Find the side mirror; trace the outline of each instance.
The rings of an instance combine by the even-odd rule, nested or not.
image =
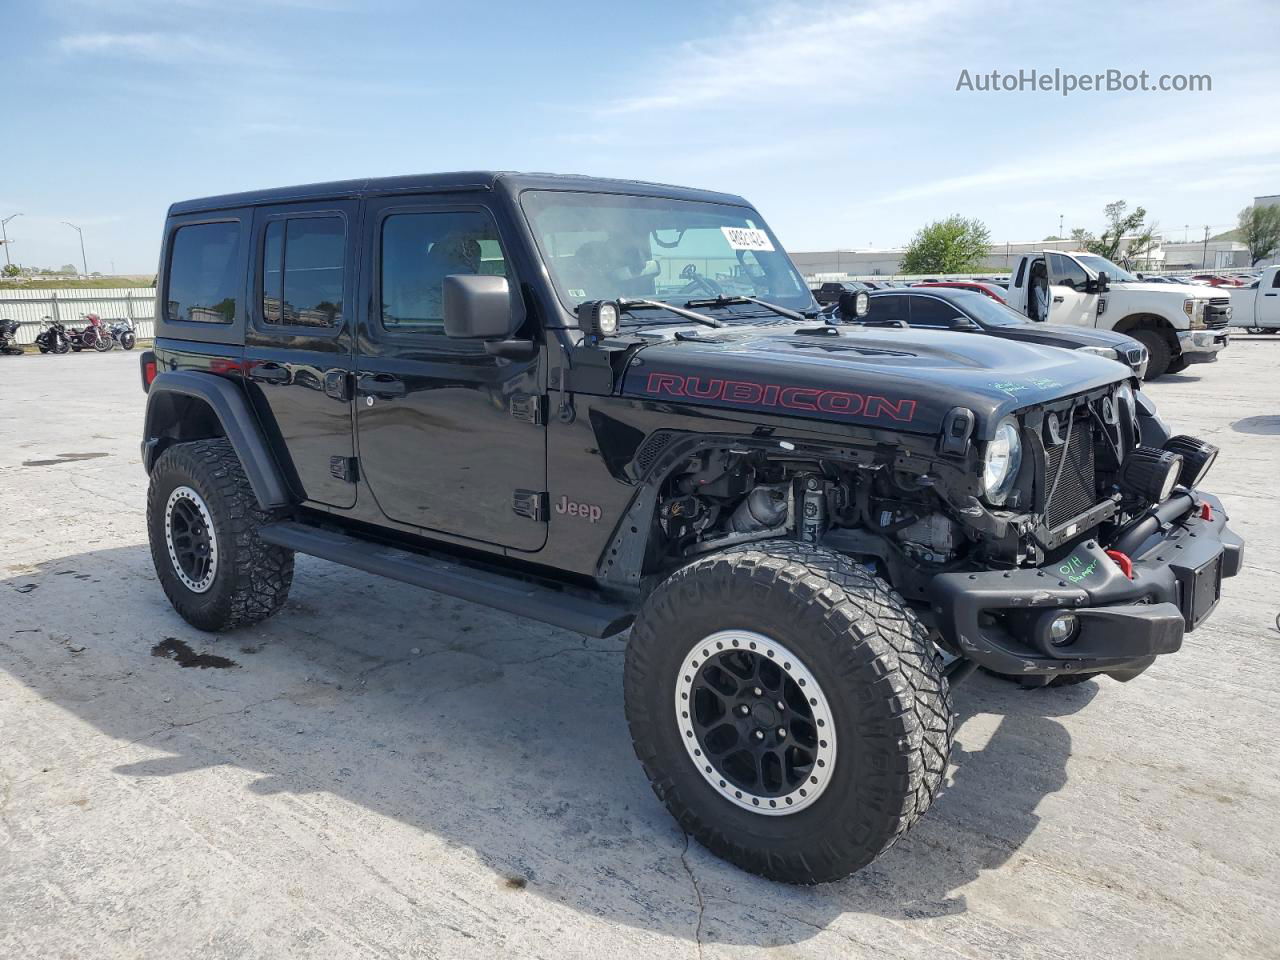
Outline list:
[[[954,318],[951,322],[949,327],[952,331],[975,332],[980,332],[982,327],[970,318],[961,316]]]
[[[508,339],[514,331],[509,286],[505,277],[482,275],[449,275],[443,279],[443,307],[445,332],[448,337],[492,341]]]
[[[1106,293],[1109,289],[1109,278],[1106,271],[1101,271],[1098,276],[1097,281],[1097,293]]]

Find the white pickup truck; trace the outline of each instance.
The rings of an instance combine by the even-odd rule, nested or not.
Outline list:
[[[1261,333],[1280,330],[1280,266],[1272,266],[1265,269],[1258,279],[1246,287],[1230,289],[1232,311],[1231,326],[1246,328],[1250,333]]]
[[[1008,305],[1033,320],[1109,329],[1129,335],[1143,343],[1151,354],[1146,379],[1181,371],[1190,363],[1213,361],[1229,341],[1228,324],[1232,314],[1232,301],[1224,289],[1202,286],[1144,282],[1105,258],[1088,252],[1041,251],[1024,254],[1013,267],[1008,290]]]

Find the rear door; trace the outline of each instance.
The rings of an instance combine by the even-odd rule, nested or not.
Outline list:
[[[539,359],[514,360],[489,356],[482,343],[445,337],[441,291],[445,275],[478,273],[507,276],[512,292],[512,310],[523,317],[524,303],[496,219],[483,198],[443,197],[435,198],[383,198],[367,201],[365,270],[370,290],[357,359],[356,416],[360,468],[381,510],[389,519],[417,527],[526,551],[541,549],[547,536],[545,400],[539,386]]]
[[[255,212],[250,275],[253,279],[245,340],[244,372],[258,415],[295,489],[304,499],[339,508],[350,508],[356,501],[351,383],[358,231],[358,203],[352,200],[317,204],[264,207]]]
[[[1097,295],[1087,291],[1089,276],[1083,267],[1076,260],[1063,254],[1047,253],[1051,299],[1049,318],[1051,323],[1090,326],[1095,324]]]

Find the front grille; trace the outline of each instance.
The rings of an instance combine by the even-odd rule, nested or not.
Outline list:
[[[1219,329],[1227,326],[1231,316],[1230,297],[1219,297],[1211,299],[1206,307],[1204,317],[1205,327],[1213,329]]]
[[[1045,504],[1045,523],[1052,530],[1095,506],[1098,502],[1092,424],[1087,414],[1078,413],[1067,442],[1046,450],[1043,485],[1044,495],[1048,497],[1063,458],[1067,460],[1061,467],[1061,475],[1051,501]]]
[[[1136,366],[1144,362],[1148,359],[1146,346],[1138,345],[1122,351],[1126,360],[1130,366]]]

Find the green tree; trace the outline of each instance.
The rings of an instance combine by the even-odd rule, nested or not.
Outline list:
[[[936,273],[964,273],[979,269],[987,258],[991,232],[980,220],[954,216],[928,224],[917,232],[908,246],[902,261],[901,272],[909,274]]]
[[[20,275],[21,270],[17,265],[9,263],[4,266],[2,272],[5,277],[16,277]]]
[[[1257,207],[1251,205],[1239,212],[1239,233],[1241,241],[1247,246],[1251,259],[1251,265],[1255,265],[1280,250],[1280,206],[1271,206]]]
[[[1078,228],[1072,230],[1072,240],[1084,246],[1088,251],[1116,262],[1131,263],[1147,259],[1160,242],[1155,233],[1156,223],[1146,224],[1146,210],[1140,206],[1130,213],[1126,201],[1121,200],[1105,205],[1104,212],[1107,224],[1099,238],[1089,231]],[[1131,238],[1127,248],[1121,253],[1122,241],[1126,236]]]
[[[67,274],[74,275],[78,274],[78,268],[72,264],[63,264],[57,273],[62,274]]]

